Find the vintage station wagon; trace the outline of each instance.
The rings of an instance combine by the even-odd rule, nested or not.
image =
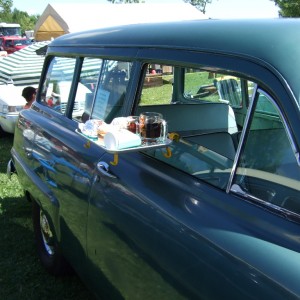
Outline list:
[[[299,299],[300,295],[300,110],[300,19],[278,19],[274,20],[208,20],[122,26],[65,35],[54,40],[49,46],[36,101],[30,109],[21,112],[18,120],[8,173],[14,168],[33,208],[33,220],[38,251],[42,263],[51,274],[64,274],[70,265],[99,299]],[[143,130],[147,124],[143,116],[150,112],[160,116],[166,135],[144,135]],[[128,133],[128,116],[134,117],[135,132]],[[59,82],[70,82],[68,93],[61,94]],[[127,137],[133,141],[140,140],[140,144],[126,144]],[[78,93],[78,85],[86,86],[85,92]],[[114,137],[115,147],[108,146]],[[56,104],[66,104],[53,106],[53,94]]]

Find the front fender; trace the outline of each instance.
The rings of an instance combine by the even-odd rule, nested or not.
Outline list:
[[[59,202],[55,195],[49,188],[31,168],[27,166],[25,162],[21,158],[19,154],[13,148],[11,152],[14,167],[18,175],[19,182],[24,189],[38,204],[41,208],[49,217],[49,219],[52,224],[57,240],[60,241],[59,213]]]

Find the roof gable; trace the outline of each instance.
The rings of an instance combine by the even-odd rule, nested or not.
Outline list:
[[[97,28],[109,27],[119,25],[160,22],[184,20],[202,19],[206,19],[203,13],[193,6],[187,3],[174,3],[168,4],[164,3],[156,4],[137,3],[131,4],[88,4],[84,3],[68,4],[48,4],[45,10],[40,17],[35,27],[35,38],[37,41],[49,39],[57,37],[59,32],[63,34]],[[57,30],[57,26],[61,28],[63,32]]]

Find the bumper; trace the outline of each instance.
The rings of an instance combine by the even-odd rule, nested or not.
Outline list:
[[[15,127],[18,119],[18,114],[11,115],[7,115],[4,114],[0,115],[0,125],[3,130],[4,131],[8,133],[12,133],[12,135],[15,131]]]

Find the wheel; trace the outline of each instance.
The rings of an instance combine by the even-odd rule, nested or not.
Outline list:
[[[33,224],[35,237],[36,241],[37,251],[42,264],[49,273],[56,276],[61,275],[65,275],[71,273],[71,268],[64,258],[60,250],[53,231],[52,230],[47,216],[39,206],[36,201],[32,201],[33,209]]]

